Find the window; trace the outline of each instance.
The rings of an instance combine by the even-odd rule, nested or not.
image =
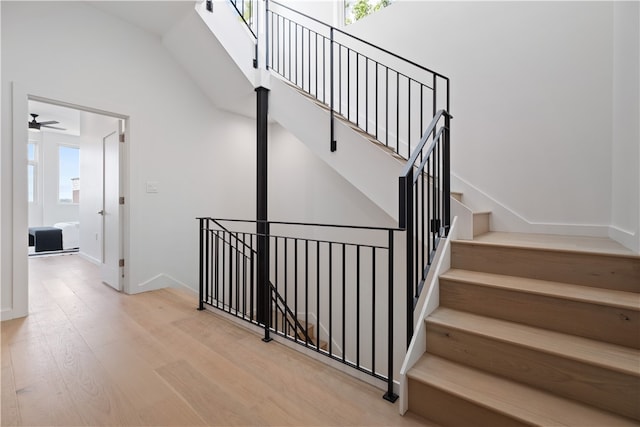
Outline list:
[[[75,204],[79,203],[80,192],[79,185],[79,147],[63,146],[59,146],[59,183],[58,187],[59,203],[64,203]]]
[[[28,166],[27,170],[28,174],[28,203],[35,203],[37,200],[37,182],[38,160],[37,155],[38,147],[37,143],[33,142],[28,142],[27,146],[28,162]]]
[[[392,0],[344,0],[344,12],[345,24],[347,25],[359,20],[387,6],[392,3]]]

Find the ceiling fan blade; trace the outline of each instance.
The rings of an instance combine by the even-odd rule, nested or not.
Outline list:
[[[58,124],[59,122],[54,120],[53,121],[49,121],[39,122],[38,123],[43,126],[54,124]]]
[[[45,128],[60,130],[65,131],[68,129],[64,128],[58,127],[47,125],[40,123],[41,127],[47,127]],[[57,123],[59,122],[54,122]]]

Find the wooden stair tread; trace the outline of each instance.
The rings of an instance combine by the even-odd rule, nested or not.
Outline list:
[[[640,377],[640,350],[602,342],[506,321],[486,317],[441,307],[427,317],[426,322],[440,325],[450,328],[468,332],[500,341],[510,343],[578,361],[635,376]]]
[[[410,379],[427,384],[479,405],[534,425],[612,426],[627,426],[638,425],[634,421],[566,399],[508,380],[431,355],[425,354],[407,374]]]
[[[507,248],[520,249],[535,251],[546,252],[566,253],[575,254],[599,256],[624,259],[640,262],[640,256],[632,253],[614,252],[603,250],[587,248],[583,249],[576,247],[573,248],[539,244],[531,244],[524,242],[518,242],[517,240],[506,242],[486,240],[482,240],[483,236],[490,235],[495,232],[490,232],[482,235],[480,239],[472,240],[455,240],[454,244],[477,246],[481,246]]]
[[[458,269],[451,269],[440,276],[440,278],[470,284],[479,284],[484,286],[505,289],[510,289],[540,295],[563,298],[564,299],[640,311],[640,294],[636,293],[577,285],[527,278]]]

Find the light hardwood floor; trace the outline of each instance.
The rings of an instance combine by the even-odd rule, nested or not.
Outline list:
[[[131,296],[117,293],[100,282],[97,268],[76,255],[30,259],[30,315],[26,318],[2,322],[1,426],[35,425],[175,425],[386,425],[401,426],[432,425],[415,415],[399,416],[397,404],[391,404],[381,398],[381,391],[300,354],[276,342],[264,344],[258,336],[211,313],[195,311],[196,298],[174,290],[163,290]]]

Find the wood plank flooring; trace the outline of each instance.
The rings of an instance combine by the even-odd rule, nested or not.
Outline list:
[[[175,290],[164,290],[130,296],[118,293],[100,282],[98,268],[76,255],[30,258],[30,316],[1,323],[1,426],[39,426],[118,425],[122,426],[287,425],[356,425],[433,426],[416,415],[399,416],[397,406],[382,399],[382,391],[302,355],[276,342],[264,344],[257,335],[212,313],[195,311],[196,298]]]

